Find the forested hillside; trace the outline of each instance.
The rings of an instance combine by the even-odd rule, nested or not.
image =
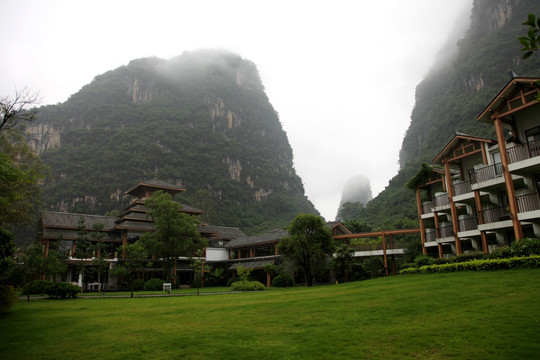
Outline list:
[[[470,26],[463,39],[459,41],[457,56],[453,59],[442,59],[416,88],[416,103],[411,115],[411,122],[403,141],[400,153],[400,171],[389,183],[385,190],[370,202],[359,212],[355,218],[379,228],[417,226],[417,215],[414,194],[403,186],[416,173],[422,161],[430,162],[454,135],[456,131],[478,136],[493,137],[494,133],[492,128],[475,120],[476,116],[481,112],[488,103],[509,80],[512,72],[522,76],[540,76],[540,56],[536,54],[527,60],[522,60],[521,45],[517,38],[526,34],[528,28],[521,24],[527,20],[528,13],[540,14],[540,2],[536,0],[474,0]]]
[[[177,196],[177,200],[206,211],[203,220],[213,224],[239,227],[248,234],[285,226],[299,212],[316,213],[314,207],[306,198],[301,180],[294,171],[292,150],[277,115],[265,93],[255,65],[235,54],[215,51],[199,51],[185,54],[167,61],[156,58],[139,59],[119,68],[98,76],[64,103],[40,108],[39,119],[28,131],[33,145],[52,172],[43,189],[43,199],[48,209],[54,210],[100,214],[125,206],[131,198],[123,193],[140,181],[155,178],[185,187],[187,192]]]

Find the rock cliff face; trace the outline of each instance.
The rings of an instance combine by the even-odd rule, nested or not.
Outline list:
[[[317,212],[305,196],[301,180],[294,171],[292,150],[275,111],[266,97],[255,64],[234,54],[212,51],[201,51],[182,55],[167,61],[155,58],[134,60],[130,64],[98,76],[64,103],[39,109],[39,119],[28,131],[31,144],[52,171],[43,191],[48,208],[63,211],[98,213],[120,208],[130,200],[122,193],[140,180],[157,177],[170,183],[186,187],[186,193],[178,196],[178,200],[195,207],[214,209],[205,220],[217,225],[238,226],[251,233],[284,226],[299,212]]]

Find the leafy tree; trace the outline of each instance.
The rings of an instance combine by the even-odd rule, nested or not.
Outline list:
[[[102,240],[105,235],[103,231],[104,225],[100,223],[92,224],[92,233],[91,231],[90,236],[92,243],[92,248],[95,253],[93,260],[93,262],[96,267],[98,287],[98,293],[101,293],[101,281],[102,275],[104,275],[109,265],[106,259],[108,255],[106,247]]]
[[[46,167],[42,165],[40,158],[32,151],[21,134],[13,131],[5,131],[0,133],[0,227],[24,223],[30,221],[35,209],[38,204],[37,200],[40,193],[39,181],[44,178],[46,171]]]
[[[137,277],[137,273],[144,271],[148,258],[148,254],[145,247],[141,241],[137,241],[134,243],[126,245],[126,258],[118,263],[115,268],[111,270],[111,274],[127,278],[130,288],[131,293],[131,297],[133,298],[134,286],[134,282]]]
[[[348,246],[343,244],[338,246],[335,256],[331,258],[328,266],[339,274],[343,274],[344,279],[346,282],[349,281],[349,271],[350,273],[352,263],[354,259],[354,250]]]
[[[23,249],[23,254],[18,258],[18,262],[21,266],[25,282],[29,282],[29,288],[31,288],[34,281],[39,276],[46,272],[46,260],[44,256],[43,246],[37,242],[29,246],[25,246]],[[27,302],[30,298],[30,291],[27,296]]]
[[[306,283],[309,288],[313,285],[313,270],[317,263],[333,253],[335,245],[331,232],[325,225],[321,217],[319,216],[307,214],[301,214],[296,216],[289,228],[289,236],[281,241],[279,245],[279,252],[294,261],[298,268],[302,270],[304,274]]]
[[[204,286],[204,272],[208,270],[205,267],[205,263],[202,257],[203,254],[201,249],[197,249],[194,256],[190,256],[190,266],[194,273],[194,280],[193,284],[197,290],[197,295],[199,295],[199,288]]]
[[[521,51],[525,52],[522,57],[525,59],[529,58],[534,52],[538,50],[538,46],[540,45],[540,18],[537,19],[534,14],[530,13],[526,22],[522,23],[530,28],[529,29],[526,36],[522,36],[518,38],[523,47]]]
[[[13,234],[5,229],[0,228],[0,313],[9,310],[15,302],[16,298],[12,287],[7,285],[8,272],[14,264],[14,260],[13,258],[15,250],[15,244],[13,240]]]
[[[141,239],[150,253],[157,257],[162,259],[167,278],[170,282],[171,280],[176,284],[176,274],[172,274],[173,270],[176,266],[179,257],[185,256],[191,258],[196,251],[204,247],[204,241],[197,230],[199,223],[197,218],[188,214],[181,212],[181,205],[177,202],[173,201],[170,194],[162,191],[157,191],[150,198],[146,199],[145,204],[148,210],[148,215],[153,221],[155,228],[154,232],[148,232],[143,235]]]
[[[79,259],[77,266],[79,272],[79,276],[81,281],[81,292],[84,292],[84,277],[86,268],[86,264],[84,262],[85,259],[89,258],[90,254],[90,244],[88,240],[88,232],[86,229],[85,219],[81,216],[78,221],[78,229],[76,242],[76,246],[75,257]]]
[[[50,246],[48,253],[45,263],[45,274],[51,277],[52,281],[54,281],[58,274],[67,272],[66,256],[64,255],[56,249]]]

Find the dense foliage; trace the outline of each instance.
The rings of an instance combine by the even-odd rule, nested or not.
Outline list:
[[[321,217],[314,215],[304,214],[300,214],[294,218],[288,229],[289,236],[281,240],[278,246],[280,254],[293,261],[299,270],[303,271],[306,284],[309,287],[313,285],[313,278],[318,264],[327,257],[331,256],[335,248],[335,243],[330,231],[325,225]]]
[[[99,76],[64,103],[40,108],[39,120],[28,132],[36,137],[33,144],[53,171],[44,188],[44,200],[51,209],[99,214],[128,205],[129,198],[121,194],[138,182],[156,176],[170,183],[184,186],[187,191],[177,197],[179,201],[207,211],[202,220],[211,224],[239,227],[249,234],[284,226],[299,212],[317,212],[305,196],[303,186],[292,165],[292,151],[277,115],[267,97],[254,64],[234,54],[212,51],[199,51],[182,55],[167,61],[155,58],[140,59]]]

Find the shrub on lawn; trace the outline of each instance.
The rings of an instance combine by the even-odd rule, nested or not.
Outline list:
[[[42,280],[36,280],[31,283],[30,282],[24,285],[23,289],[21,294],[24,295],[38,295],[45,294],[46,287],[47,287],[49,283],[52,283],[50,281]]]
[[[420,266],[430,265],[434,263],[435,259],[429,256],[425,255],[418,255],[414,260],[416,267],[422,267]]]
[[[15,303],[17,299],[16,293],[12,286],[0,286],[0,313],[3,313],[9,311]]]
[[[523,256],[540,255],[540,239],[530,238],[526,238],[519,241],[516,241],[511,244],[511,250],[514,256]]]
[[[54,299],[58,299],[75,298],[81,289],[77,286],[67,282],[48,282],[47,286],[46,284],[45,294]]]
[[[163,285],[164,281],[160,279],[156,278],[153,278],[149,280],[144,284],[144,290],[147,291],[159,291],[163,290]]]
[[[236,291],[257,291],[264,290],[265,286],[261,283],[257,281],[251,281],[244,280],[240,281],[237,281],[231,284],[231,290]]]
[[[276,276],[272,281],[272,286],[277,287],[287,287],[294,286],[295,284],[293,278],[287,274],[283,274]]]
[[[132,285],[133,291],[140,291],[144,290],[145,284],[144,280],[142,279],[135,279],[134,281],[133,279]]]

